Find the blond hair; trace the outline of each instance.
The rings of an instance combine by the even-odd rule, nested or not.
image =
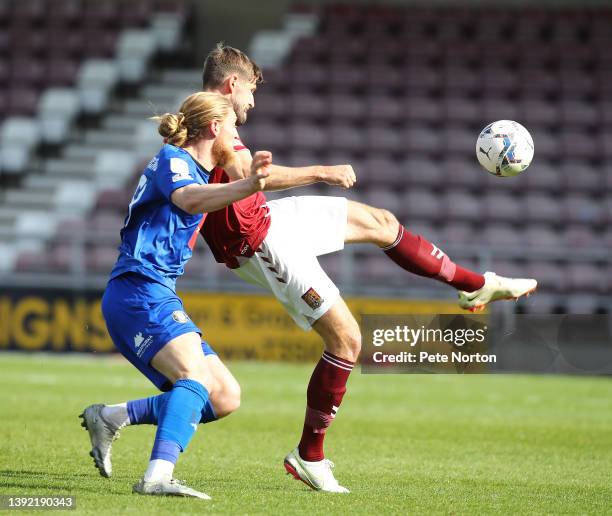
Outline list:
[[[167,113],[152,118],[159,122],[158,132],[164,138],[166,142],[176,146],[182,147],[200,138],[204,130],[214,121],[223,122],[233,111],[231,102],[221,94],[210,92],[198,92],[187,97],[181,106],[178,113]]]

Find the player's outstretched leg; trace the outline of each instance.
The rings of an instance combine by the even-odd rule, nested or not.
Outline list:
[[[161,407],[166,403],[170,393],[166,392],[158,395],[113,405],[95,404],[88,407],[79,415],[83,420],[81,425],[88,430],[92,446],[90,453],[101,475],[108,478],[112,475],[112,467],[111,454],[113,441],[119,438],[119,430],[128,426],[151,424],[157,426]],[[214,379],[216,384],[215,390],[202,409],[199,423],[204,424],[216,421],[230,414],[239,408],[241,392],[237,381],[216,354],[210,354],[205,356],[208,368]]]
[[[207,367],[198,333],[191,332],[180,336],[170,341],[153,357],[151,364],[154,368],[171,381],[173,386],[159,410],[157,430],[148,468],[140,481],[133,486],[133,492],[148,495],[183,496],[210,499],[207,495],[184,485],[173,478],[173,472],[180,453],[184,451],[197,429],[202,410],[208,401],[209,393],[214,391],[214,381]]]
[[[537,287],[537,280],[506,278],[490,273],[480,274],[465,268],[454,262],[438,247],[422,236],[411,233],[398,222],[396,218],[391,212],[349,200],[346,243],[372,243],[380,247],[390,259],[409,272],[446,283],[459,291],[459,304],[462,308],[472,311],[482,310],[489,302],[505,299],[514,299],[532,293]]]
[[[359,327],[343,300],[339,299],[333,307],[312,326],[321,336],[325,343],[325,350],[312,375],[308,386],[306,413],[302,436],[298,447],[289,453],[284,460],[285,469],[296,479],[300,480],[313,489],[327,492],[346,493],[350,491],[339,484],[335,478],[332,471],[334,464],[324,457],[323,444],[327,429],[335,418],[345,393],[347,381],[360,352],[361,338]]]

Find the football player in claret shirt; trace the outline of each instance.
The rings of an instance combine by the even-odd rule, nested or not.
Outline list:
[[[446,283],[459,291],[459,305],[466,309],[475,311],[496,300],[519,297],[535,290],[536,280],[504,278],[489,272],[482,275],[464,268],[452,261],[445,253],[421,236],[412,234],[400,224],[392,213],[341,197],[313,196],[292,197],[267,202],[261,191],[207,215],[201,230],[217,261],[224,263],[243,279],[271,291],[299,326],[305,330],[314,329],[324,340],[324,351],[314,370],[307,389],[306,415],[299,445],[285,456],[284,465],[289,473],[315,490],[344,493],[349,491],[337,482],[331,470],[333,464],[324,457],[323,444],[326,432],[336,415],[346,390],[347,381],[357,359],[361,345],[360,329],[336,287],[318,263],[317,257],[343,249],[346,243],[370,243],[375,245],[399,266],[410,272]],[[246,122],[248,110],[254,107],[254,93],[263,76],[256,64],[240,50],[220,44],[208,56],[204,64],[203,90],[222,94],[232,102],[238,127]],[[351,187],[356,179],[351,165],[292,167],[269,164],[265,190],[279,190],[321,182],[345,188]],[[212,408],[201,422],[209,422],[234,410],[241,403],[238,384],[226,368],[211,369],[220,395],[212,401]],[[211,183],[230,184],[243,179],[251,169],[254,158],[235,130],[233,145],[235,157],[234,163],[214,168],[209,179]],[[107,430],[97,446],[105,451],[105,457],[110,468],[110,449],[115,430]],[[151,423],[156,421],[135,418],[123,424]]]
[[[299,445],[285,456],[284,465],[288,472],[314,489],[331,492],[349,492],[334,479],[330,460],[324,459],[323,444],[326,431],[335,417],[346,390],[346,383],[360,352],[361,338],[359,326],[331,280],[320,265],[316,257],[343,249],[346,243],[370,243],[377,246],[396,264],[410,272],[446,283],[459,291],[459,305],[475,312],[494,300],[516,298],[536,290],[536,280],[503,278],[491,272],[480,274],[467,269],[452,261],[445,253],[422,236],[411,233],[388,211],[338,197],[324,196],[291,197],[267,202],[263,193],[259,192],[208,216],[201,231],[218,262],[224,263],[243,279],[271,291],[301,328],[316,330],[324,341],[324,351],[308,384],[305,420]],[[240,50],[220,44],[206,58],[203,71],[203,90],[219,92],[232,101],[239,126],[246,122],[249,109],[255,107],[254,93],[263,76],[256,64]],[[354,184],[355,176],[351,165],[334,166],[288,167],[271,164],[265,190],[323,182],[347,188]],[[242,179],[251,167],[251,154],[237,135],[234,144],[238,166],[215,170],[211,181],[223,183]]]
[[[214,166],[229,166],[235,157],[232,147],[236,117],[229,100],[216,93],[199,92],[187,97],[178,113],[159,116],[159,132],[167,141],[144,170],[129,206],[121,236],[119,253],[102,300],[102,310],[110,336],[118,350],[156,386],[165,393],[153,397],[112,406],[98,404],[87,407],[81,416],[92,441],[91,455],[101,475],[111,476],[110,446],[119,429],[129,424],[154,423],[158,426],[148,468],[133,490],[139,494],[189,496],[205,499],[210,497],[175,480],[172,475],[179,454],[185,450],[200,422],[218,418],[228,412],[214,412],[214,404],[220,404],[228,388],[239,389],[226,380],[223,389],[218,386],[228,373],[210,346],[201,339],[202,332],[188,317],[175,290],[176,279],[182,275],[207,212],[217,210],[262,189],[271,159],[270,153],[257,153],[249,177],[226,185],[208,184]],[[236,408],[224,403],[225,410]]]

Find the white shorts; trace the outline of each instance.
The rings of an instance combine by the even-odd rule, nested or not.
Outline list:
[[[232,269],[239,277],[250,283],[262,286],[272,292],[299,326],[308,331],[316,321],[330,309],[340,296],[338,289],[319,264],[317,257],[343,249],[347,225],[347,198],[320,196],[301,196],[269,201],[267,205],[270,210],[271,223],[268,233],[259,250],[251,258],[239,259],[242,263],[238,269]]]

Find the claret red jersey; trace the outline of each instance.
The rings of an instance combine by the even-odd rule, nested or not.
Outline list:
[[[218,263],[225,263],[230,269],[239,267],[238,257],[251,257],[262,243],[266,236],[271,222],[265,196],[261,191],[250,196],[220,210],[208,214],[204,222],[201,232]],[[229,178],[223,169],[218,167],[213,170],[208,184],[231,182]],[[234,143],[234,151],[246,150],[237,134]]]

